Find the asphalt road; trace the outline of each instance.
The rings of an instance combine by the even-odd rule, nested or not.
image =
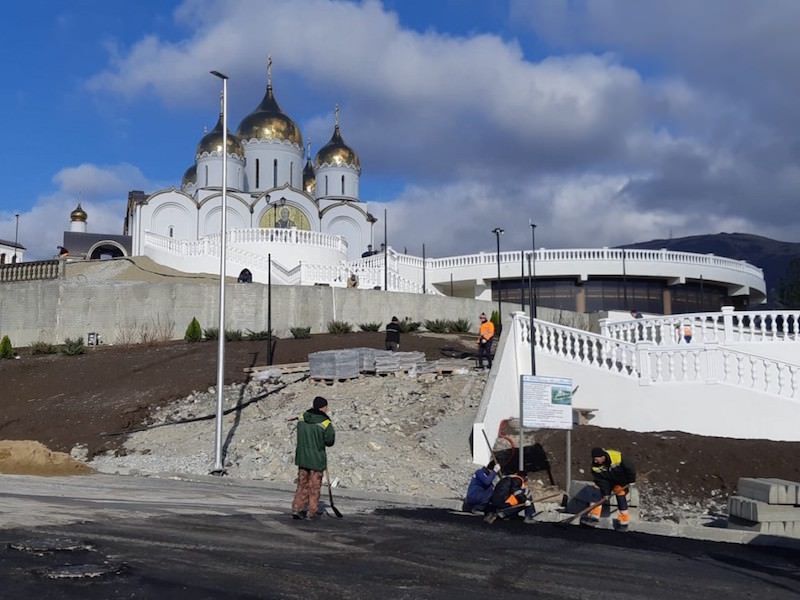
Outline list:
[[[459,514],[447,509],[398,504],[390,505],[374,497],[350,497],[338,489],[336,503],[344,518],[326,517],[317,522],[293,521],[289,515],[290,491],[256,483],[230,483],[223,478],[190,482],[165,479],[101,476],[54,478],[0,476],[0,597],[5,598],[80,598],[85,600],[127,598],[215,599],[236,598],[496,598],[593,599],[790,598],[800,598],[800,554],[797,550],[661,536],[635,531],[625,533],[543,523],[528,525],[518,521],[488,525],[481,518]]]

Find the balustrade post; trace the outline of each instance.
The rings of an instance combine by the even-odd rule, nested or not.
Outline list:
[[[733,339],[733,320],[734,306],[722,306],[721,310],[723,317],[723,325],[724,337],[721,343],[730,343]]]

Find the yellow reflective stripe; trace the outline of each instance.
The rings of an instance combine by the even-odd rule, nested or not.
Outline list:
[[[325,429],[330,425],[331,425],[331,421],[328,419],[327,419],[324,421],[317,424],[322,428]]]
[[[611,465],[608,466],[611,467],[616,466],[620,464],[622,459],[621,452],[616,450],[610,450],[606,449],[606,451],[609,456],[611,460]]]

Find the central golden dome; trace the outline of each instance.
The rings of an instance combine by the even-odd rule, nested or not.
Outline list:
[[[223,142],[223,116],[220,114],[218,121],[213,130],[204,135],[197,147],[196,156],[200,156],[206,154],[221,153]],[[228,132],[227,139],[227,155],[235,155],[240,157],[244,157],[244,153],[242,145],[238,138],[234,135]]]
[[[243,119],[238,128],[237,133],[240,139],[247,141],[252,139],[274,141],[287,141],[302,148],[303,144],[301,132],[298,127],[280,108],[273,95],[272,86],[268,84],[265,96],[255,110]]]

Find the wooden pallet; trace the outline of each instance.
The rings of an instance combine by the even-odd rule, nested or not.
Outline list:
[[[264,365],[249,367],[243,369],[244,372],[253,373],[273,369],[280,369],[283,374],[297,373],[309,371],[309,362],[301,362],[299,363],[290,363],[270,366],[268,365]]]

